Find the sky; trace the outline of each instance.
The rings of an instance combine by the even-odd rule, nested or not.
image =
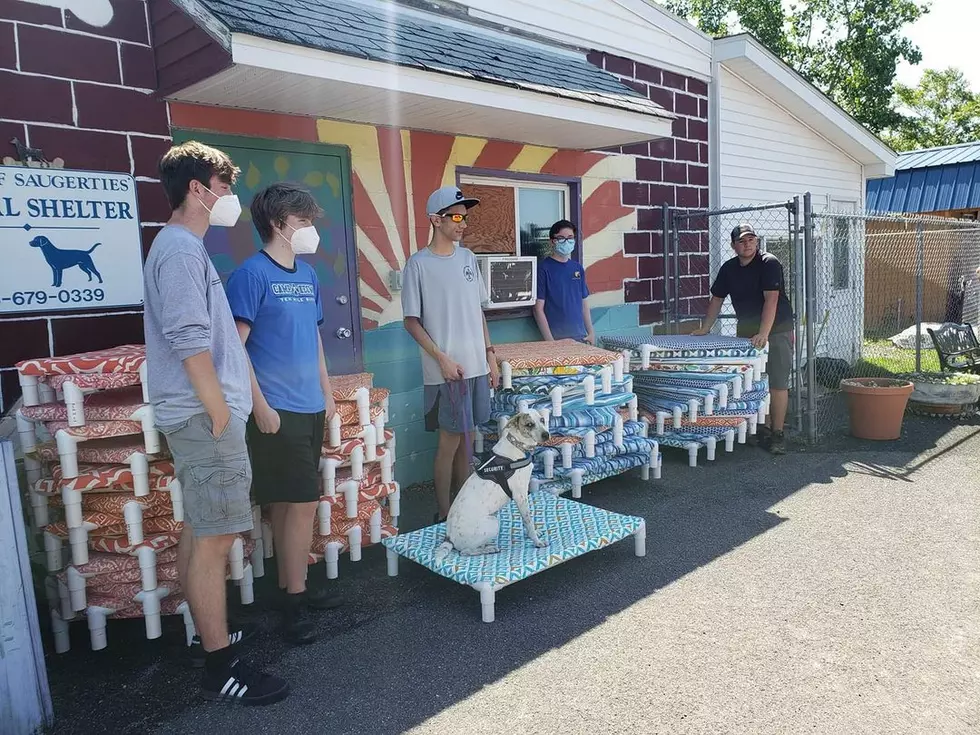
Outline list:
[[[908,85],[915,85],[925,68],[945,69],[950,66],[956,67],[963,71],[974,91],[980,93],[980,54],[978,50],[978,34],[980,30],[980,0],[932,0],[932,10],[906,29],[906,34],[920,49],[923,55],[922,62],[914,67],[904,63],[898,69],[898,81]]]

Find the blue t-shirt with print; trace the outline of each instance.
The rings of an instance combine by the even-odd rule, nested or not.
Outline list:
[[[261,391],[272,408],[299,413],[316,413],[325,409],[325,400],[320,383],[318,328],[323,319],[318,279],[312,266],[297,259],[293,269],[286,269],[262,250],[244,262],[229,278],[226,290],[234,319],[252,326],[245,346],[249,356]]]
[[[537,298],[544,301],[544,312],[553,336],[556,340],[569,338],[583,340],[587,333],[583,315],[583,300],[589,295],[584,268],[577,262],[570,259],[564,263],[549,257],[539,261],[538,267]]]

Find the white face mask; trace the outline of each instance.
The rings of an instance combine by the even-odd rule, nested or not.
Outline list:
[[[318,232],[314,226],[307,226],[296,229],[286,224],[286,226],[293,230],[293,234],[288,241],[294,254],[299,255],[306,255],[315,253],[317,251],[320,238]],[[286,238],[280,234],[281,237]]]
[[[231,194],[219,196],[209,189],[205,187],[210,192],[218,198],[210,209],[205,205],[209,212],[209,223],[214,226],[233,227],[237,222],[240,217],[242,210],[240,202],[237,195]],[[204,203],[199,199],[203,205]]]

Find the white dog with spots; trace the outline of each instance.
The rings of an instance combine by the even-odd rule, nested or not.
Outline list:
[[[498,512],[513,498],[520,512],[525,530],[531,541],[540,548],[547,545],[538,535],[532,521],[528,501],[529,486],[533,467],[530,455],[534,448],[548,440],[550,435],[541,415],[534,408],[514,416],[508,421],[489,458],[482,461],[462,486],[450,509],[446,523],[446,541],[436,550],[435,561],[441,561],[454,549],[464,556],[499,553],[496,541],[499,531]]]

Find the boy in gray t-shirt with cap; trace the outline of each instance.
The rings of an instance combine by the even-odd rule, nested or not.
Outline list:
[[[468,436],[476,426],[490,420],[490,389],[498,384],[499,372],[482,309],[487,297],[475,255],[458,244],[465,230],[468,210],[480,202],[466,197],[457,186],[448,186],[435,191],[428,199],[427,212],[433,231],[429,245],[410,257],[403,274],[402,304],[405,328],[420,346],[422,354],[426,431],[439,431],[434,478],[438,509],[436,523],[447,517],[453,496],[470,474]]]

